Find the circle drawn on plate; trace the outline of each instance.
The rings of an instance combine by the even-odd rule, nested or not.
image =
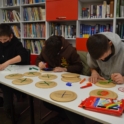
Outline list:
[[[97,95],[104,96],[108,95],[109,93],[110,92],[103,90],[101,90],[97,92]]]

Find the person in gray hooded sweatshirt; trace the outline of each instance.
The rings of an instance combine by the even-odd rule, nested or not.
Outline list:
[[[110,32],[101,32],[103,33],[96,34],[92,36],[89,37],[87,41],[87,47],[88,51],[87,58],[87,62],[89,66],[91,69],[91,75],[89,79],[92,83],[96,83],[98,79],[103,79],[101,80],[108,79],[106,80],[111,79],[115,82],[118,83],[124,83],[124,43],[123,43],[118,35],[114,33]]]

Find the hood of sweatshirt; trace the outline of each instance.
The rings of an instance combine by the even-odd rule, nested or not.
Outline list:
[[[60,51],[64,51],[67,47],[71,45],[69,42],[67,42],[62,36],[62,46],[64,48]]]
[[[104,35],[113,43],[115,50],[115,52],[114,56],[117,55],[121,47],[121,44],[122,42],[119,36],[118,35],[111,32],[101,32],[103,33],[98,33]],[[117,43],[117,41],[118,41],[118,42]]]

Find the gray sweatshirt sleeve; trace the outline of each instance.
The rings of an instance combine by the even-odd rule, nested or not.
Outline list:
[[[98,68],[98,64],[97,63],[95,59],[94,61],[93,57],[92,59],[89,53],[87,55],[87,63],[89,67],[93,69]]]

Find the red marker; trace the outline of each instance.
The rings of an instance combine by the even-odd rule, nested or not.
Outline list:
[[[84,86],[83,86],[79,88],[84,88],[92,86],[92,83],[90,82],[88,83]]]

